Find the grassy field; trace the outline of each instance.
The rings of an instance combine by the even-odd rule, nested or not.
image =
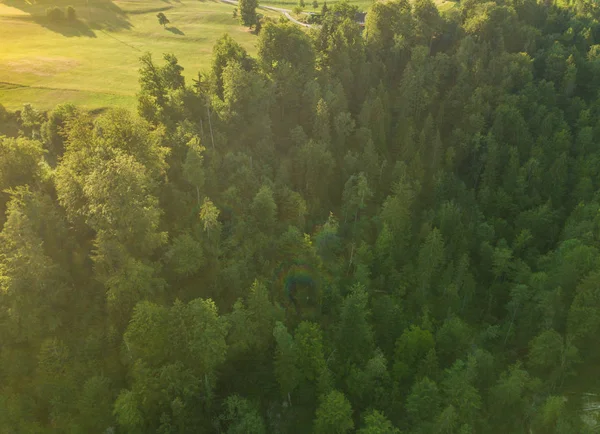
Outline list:
[[[233,6],[208,0],[0,0],[0,104],[11,110],[17,109],[27,102],[40,109],[50,109],[59,103],[70,102],[91,109],[101,108],[116,105],[134,108],[138,84],[139,56],[149,51],[158,62],[164,53],[175,53],[188,80],[197,76],[198,71],[207,69],[214,43],[223,33],[228,33],[252,54],[256,52],[256,36],[240,25],[238,20],[232,17]],[[78,18],[74,23],[53,24],[46,19],[46,8],[56,5],[65,10],[68,4],[75,8]],[[262,4],[291,8],[297,4],[298,0],[268,0]],[[162,11],[171,22],[164,28],[158,24],[156,14]],[[368,9],[372,0],[350,0],[364,10]],[[305,0],[308,10],[312,10],[312,0]],[[278,17],[276,12],[260,12]],[[439,0],[441,10],[444,6],[445,0]],[[330,5],[337,0],[329,0]]]
[[[162,0],[135,0],[123,1],[87,0],[51,0],[63,8],[70,4],[74,6],[79,17],[75,25],[52,25],[44,18],[49,2],[40,1],[29,3],[23,0],[0,0],[0,103],[11,109],[19,108],[26,102],[42,109],[52,108],[58,103],[68,101],[90,108],[97,108],[111,105],[134,106],[138,83],[139,57],[148,50],[158,61],[164,52],[174,53],[178,58],[188,80],[196,76],[198,71],[207,68],[215,40],[227,31],[252,54],[256,51],[256,36],[240,25],[232,16],[232,7],[221,3],[193,0],[174,2]],[[164,28],[158,24],[156,13],[162,10],[171,22]]]

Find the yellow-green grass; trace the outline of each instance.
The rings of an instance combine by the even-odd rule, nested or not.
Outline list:
[[[214,43],[223,33],[228,33],[252,54],[256,52],[256,37],[232,17],[233,7],[212,1],[186,0],[174,3],[161,0],[129,0],[125,1],[89,0],[55,0],[50,3],[42,1],[0,0],[0,103],[10,109],[16,109],[28,102],[41,109],[49,109],[62,102],[72,102],[91,109],[117,105],[133,107],[138,89],[139,56],[149,51],[158,62],[164,53],[174,53],[183,67],[187,80],[197,76],[198,71],[208,69]],[[75,25],[53,25],[45,19],[45,10],[52,4],[65,9],[67,5],[73,5],[79,18]],[[162,10],[171,22],[164,28],[158,24],[156,13]]]

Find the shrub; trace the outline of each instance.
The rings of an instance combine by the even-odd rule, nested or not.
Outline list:
[[[302,12],[302,7],[298,6],[295,6],[292,10],[293,14],[296,15],[300,15]]]
[[[59,8],[55,6],[54,7],[48,8],[46,11],[46,15],[48,19],[52,22],[59,22],[64,20],[64,15],[63,11]]]
[[[322,22],[322,16],[319,14],[312,14],[307,17],[306,22],[309,24],[321,24]]]
[[[77,19],[76,12],[73,6],[68,6],[66,10],[66,17],[68,21],[74,21]]]

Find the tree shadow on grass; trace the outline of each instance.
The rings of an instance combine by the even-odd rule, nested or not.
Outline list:
[[[184,36],[185,34],[184,32],[180,30],[176,27],[172,27],[173,26],[169,27],[165,27],[166,30],[172,33],[177,35],[181,35]]]
[[[25,0],[4,0],[4,4],[21,10],[29,14],[32,20],[36,23],[53,31],[68,37],[77,36],[95,37],[94,30],[116,31],[130,29],[132,26],[125,12],[110,0],[89,0],[85,3],[81,2],[74,2],[74,6],[77,17],[75,21],[62,20],[59,22],[53,22],[46,17],[46,9],[55,5],[46,1],[28,2]],[[59,8],[66,13],[66,5]]]
[[[96,38],[96,33],[92,30],[88,24],[80,20],[57,22],[53,22],[45,17],[32,17],[32,20],[38,24],[54,32],[59,33],[67,37],[87,37]]]

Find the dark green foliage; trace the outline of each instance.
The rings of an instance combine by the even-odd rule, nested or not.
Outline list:
[[[160,12],[157,15],[158,20],[159,24],[163,26],[164,27],[171,22],[169,20],[164,13]]]
[[[16,114],[0,109],[0,191],[0,433],[299,433],[443,433],[588,434],[597,418],[600,315],[600,122],[599,10],[595,2],[465,1],[441,15],[431,0],[374,2],[362,30],[356,8],[344,0],[322,10],[319,27],[306,32],[290,23],[258,22],[255,1],[240,3],[243,24],[260,30],[256,59],[226,34],[215,43],[211,67],[189,85],[174,54],[165,54],[159,65],[147,54],[141,58],[138,114],[115,108],[93,115],[66,103],[45,114],[26,104]]]

